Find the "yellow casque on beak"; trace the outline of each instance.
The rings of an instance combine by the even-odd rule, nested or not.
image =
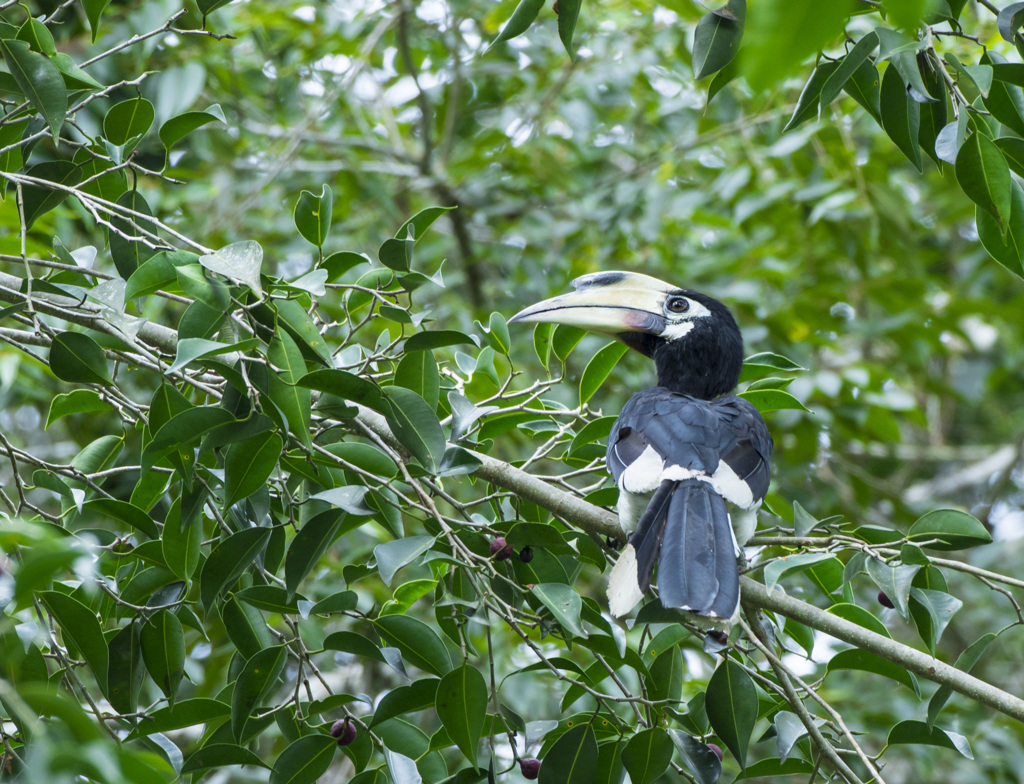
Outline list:
[[[571,283],[576,291],[542,301],[523,310],[510,319],[508,323],[533,323],[546,322],[569,325],[613,336],[623,332],[643,332],[660,335],[666,325],[664,306],[667,294],[678,288],[652,277],[637,273],[619,271],[594,273],[576,279]]]

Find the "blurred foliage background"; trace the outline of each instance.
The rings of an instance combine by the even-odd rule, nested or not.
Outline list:
[[[180,183],[140,178],[137,187],[168,224],[212,247],[257,238],[265,251],[264,272],[294,279],[321,257],[295,232],[292,211],[301,190],[334,192],[334,225],[323,255],[342,250],[369,254],[413,213],[432,204],[454,206],[417,246],[417,269],[443,277],[444,287],[425,286],[414,295],[430,329],[463,329],[566,289],[572,277],[599,270],[632,269],[715,295],[733,307],[751,353],[769,351],[789,356],[807,369],[788,389],[810,409],[768,415],[777,446],[769,507],[790,522],[794,500],[815,516],[904,528],[928,508],[952,506],[970,511],[991,527],[998,544],[970,552],[977,565],[1013,574],[1024,529],[1024,343],[1021,280],[993,261],[979,244],[973,207],[957,186],[952,167],[927,160],[921,175],[846,93],[821,113],[784,134],[809,68],[758,93],[734,80],[708,101],[708,79],[696,81],[690,64],[694,25],[708,9],[686,1],[611,0],[585,6],[576,33],[577,59],[567,57],[549,5],[526,34],[488,50],[515,2],[329,0],[231,3],[211,13],[206,29],[226,39],[183,33],[150,38],[100,62],[90,73],[104,84],[150,69],[137,91],[154,103],[158,123],[184,111],[219,104],[226,120],[198,130],[171,149],[166,174]],[[65,461],[116,424],[114,415],[67,418],[42,431],[51,398],[63,388],[40,363],[14,349],[0,348],[0,429],[11,442],[53,461]],[[1022,727],[960,698],[949,707],[950,727],[970,737],[976,761],[920,746],[888,757],[888,781],[1017,782],[1024,767]],[[173,1],[110,4],[96,42],[78,4],[71,4],[54,30],[60,48],[80,60],[163,24],[178,8]],[[833,674],[823,689],[851,726],[870,727],[920,715],[915,695],[867,673]],[[1003,596],[965,579],[949,587],[966,604],[942,638],[940,656],[949,659],[979,636],[1016,620]],[[72,200],[36,221],[27,235],[29,255],[47,255],[56,236],[71,250],[98,244],[94,219]],[[1021,635],[1003,635],[974,673],[1017,695],[1024,691]],[[628,356],[589,405],[613,415],[634,391],[653,382],[653,370],[643,358]],[[558,697],[539,679],[519,677],[512,703],[521,716],[558,716]],[[200,695],[217,691],[202,675],[223,668],[230,651],[215,639],[192,648],[189,675]],[[373,694],[391,685],[387,672],[340,662],[333,675],[341,689]],[[550,396],[574,407],[579,374],[602,340],[586,337]],[[0,209],[0,252],[13,273],[20,247],[19,214],[10,193]],[[511,357],[517,387],[543,376],[526,331],[513,331]],[[991,11],[971,1],[961,21],[984,45],[1003,50]],[[491,455],[516,461],[533,449],[533,438],[514,430],[497,437]],[[82,130],[98,128],[108,107],[137,93],[125,86],[77,115]],[[916,639],[899,617],[874,605],[873,588],[864,580],[857,593],[898,639]],[[135,160],[154,171],[163,167],[165,150],[151,134],[139,146]],[[177,304],[151,301],[146,316],[173,325]],[[691,677],[707,677],[711,661],[694,649],[685,656]],[[471,381],[474,400],[499,391],[482,373]],[[977,51],[974,40],[952,39],[950,51]],[[6,3],[3,18],[24,21],[24,8]],[[814,587],[796,577],[786,588],[795,596]],[[54,13],[58,3],[36,2],[32,15]],[[507,666],[522,666],[520,650],[509,646]],[[329,561],[318,579],[341,581]],[[199,27],[194,8],[178,25]],[[341,317],[329,293],[320,307]],[[37,161],[57,153],[41,142]]]

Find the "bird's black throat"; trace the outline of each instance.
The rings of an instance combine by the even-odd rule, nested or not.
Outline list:
[[[743,361],[743,345],[741,333],[732,316],[725,307],[715,302],[722,310],[712,309],[712,316],[695,320],[693,329],[681,339],[669,341],[659,338],[651,353],[656,366],[659,386],[698,398],[709,400],[732,391],[738,383]]]

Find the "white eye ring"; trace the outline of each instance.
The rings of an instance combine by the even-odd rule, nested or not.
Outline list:
[[[688,311],[690,307],[689,302],[685,297],[671,297],[666,304],[666,310],[672,313],[680,314]]]

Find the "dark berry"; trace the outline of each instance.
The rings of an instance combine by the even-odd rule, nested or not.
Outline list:
[[[720,761],[723,760],[724,754],[721,748],[717,744],[711,743],[707,744],[708,748],[718,757]]]
[[[524,563],[530,563],[533,559],[535,557],[531,546],[526,546],[521,549],[519,553],[519,560]]]
[[[878,602],[883,606],[890,609],[894,608],[894,604],[884,591],[879,591],[877,598]]]
[[[541,761],[536,758],[521,758],[519,762],[522,776],[528,780],[535,780],[538,778],[541,765]]]
[[[342,747],[349,745],[356,739],[357,733],[357,725],[349,718],[337,721],[332,725],[330,733],[332,737],[337,738],[337,746]]]
[[[514,551],[512,546],[507,544],[504,537],[497,537],[490,542],[490,552],[495,561],[503,561],[509,559],[512,555]]]

